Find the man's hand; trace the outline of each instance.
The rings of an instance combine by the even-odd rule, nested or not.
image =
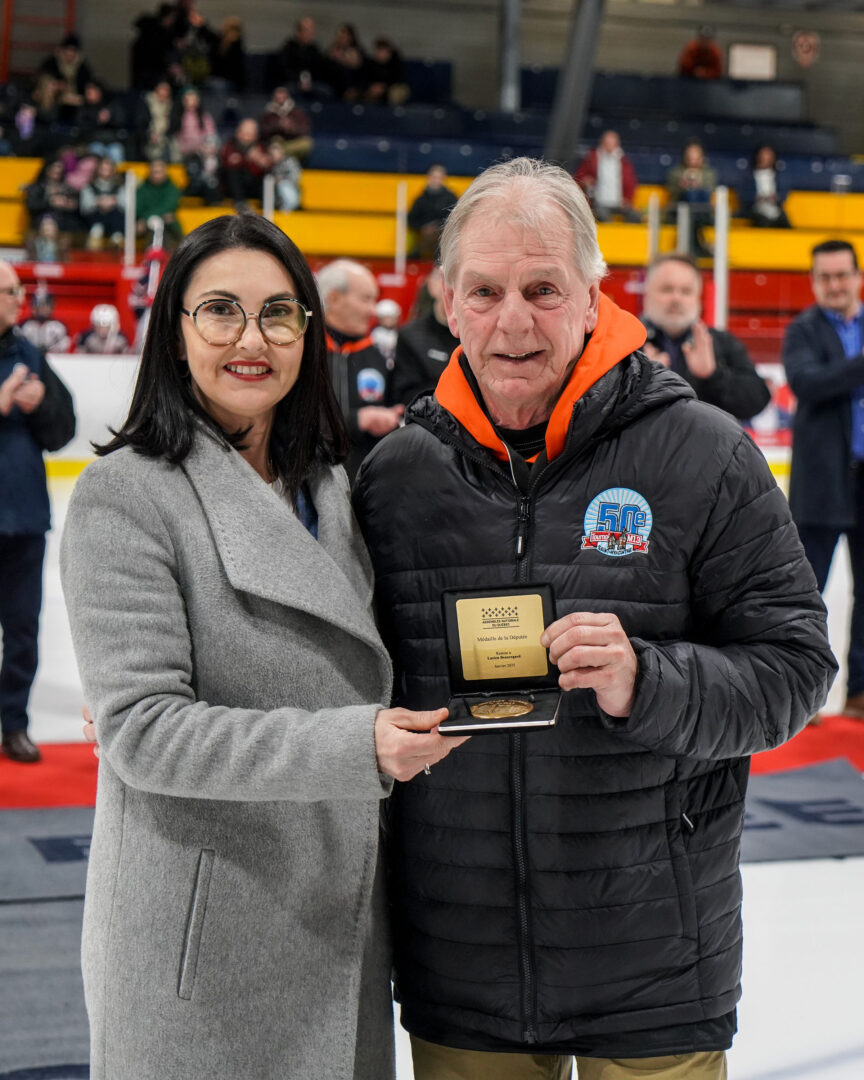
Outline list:
[[[21,385],[14,396],[14,402],[26,415],[36,410],[43,400],[45,393],[45,384],[34,374],[30,374]]]
[[[560,669],[559,685],[565,690],[590,688],[595,690],[598,704],[605,713],[617,717],[625,717],[630,714],[635,694],[635,684],[638,671],[638,662],[629,640],[617,616],[610,613],[577,612],[566,616],[547,627],[541,638],[541,644],[548,648],[550,660]]]
[[[100,755],[100,749],[97,740],[95,728],[90,711],[87,705],[82,706],[82,716],[84,720],[84,724],[82,729],[85,741],[91,743],[95,744],[93,748],[94,755],[98,758]]]
[[[377,437],[383,436],[398,427],[404,410],[404,404],[390,407],[376,406],[366,406],[359,409],[357,422],[360,430]]]
[[[692,327],[692,342],[688,342],[683,345],[682,350],[687,367],[693,376],[700,378],[709,378],[716,370],[716,361],[712,339],[706,324],[699,319]]]
[[[0,385],[0,415],[8,416],[16,402],[16,396],[30,374],[27,364],[17,363],[10,374]]]
[[[662,365],[668,369],[670,365],[670,358],[668,353],[659,349],[651,342],[647,342],[642,346],[642,350],[649,359]]]

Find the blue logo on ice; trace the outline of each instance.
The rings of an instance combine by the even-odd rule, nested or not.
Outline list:
[[[653,524],[653,517],[649,504],[640,494],[630,489],[618,487],[608,489],[596,496],[588,506],[584,520],[584,534],[582,538],[582,549],[592,548],[605,555],[616,557],[637,553],[648,553],[649,537]]]

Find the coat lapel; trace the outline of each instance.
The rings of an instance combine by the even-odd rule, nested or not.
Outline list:
[[[383,652],[370,610],[373,573],[354,518],[341,472],[320,466],[309,484],[319,518],[319,542],[312,537],[284,500],[277,497],[236,451],[223,449],[208,433],[200,432],[183,468],[203,507],[229,580],[234,588],[296,609],[337,626]]]

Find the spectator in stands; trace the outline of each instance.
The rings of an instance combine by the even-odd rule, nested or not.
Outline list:
[[[25,292],[12,265],[0,261],[0,630],[2,634],[2,663],[0,667],[0,724],[3,753],[16,762],[36,763],[41,754],[28,735],[28,701],[38,664],[38,633],[42,596],[42,576],[46,533],[50,527],[50,507],[42,452],[58,450],[74,436],[75,420],[71,395],[40,352],[15,328]]]
[[[679,57],[678,65],[681,76],[703,79],[715,79],[723,76],[723,55],[714,38],[714,29],[706,24],[700,28],[695,38],[686,44]]]
[[[394,106],[403,104],[410,97],[410,89],[406,83],[401,55],[388,38],[379,36],[374,42],[372,55],[366,58],[363,76],[365,82],[364,99],[369,102]]]
[[[171,151],[170,138],[170,130],[173,107],[173,94],[170,82],[163,78],[156,85],[153,90],[144,94],[139,104],[136,126],[140,140],[140,157],[145,160],[170,160]]]
[[[294,32],[285,42],[282,48],[277,66],[279,73],[279,82],[287,85],[290,89],[306,93],[318,94],[331,92],[327,75],[327,62],[315,40],[316,32],[316,25],[312,17],[306,16],[299,19],[295,25]]]
[[[667,175],[667,187],[673,207],[680,203],[688,203],[690,210],[690,227],[688,241],[689,253],[701,257],[710,257],[712,253],[704,238],[704,230],[712,221],[711,201],[717,182],[716,171],[708,164],[702,147],[698,140],[692,139],[686,142],[682,151],[681,163],[673,167]]]
[[[77,122],[80,140],[89,152],[102,157],[110,157],[116,164],[124,161],[126,153],[125,141],[127,136],[125,124],[119,110],[106,100],[104,89],[99,83],[91,81],[85,85],[83,103],[78,113]]]
[[[131,86],[137,90],[150,90],[167,74],[173,54],[173,29],[175,18],[175,12],[173,3],[164,2],[160,4],[155,14],[143,14],[136,19],[133,25],[138,34],[131,47]]]
[[[829,240],[813,247],[811,282],[816,304],[802,312],[786,329],[782,355],[790,388],[798,401],[793,423],[793,442],[789,497],[791,511],[820,590],[824,590],[838,540],[845,533],[849,552],[853,585],[853,601],[849,641],[847,694],[843,714],[864,721],[864,351],[864,312],[861,301],[862,278],[854,246],[844,240]]]
[[[299,208],[301,200],[301,190],[300,185],[302,170],[297,158],[284,152],[282,140],[274,139],[268,144],[267,151],[270,162],[268,173],[273,176],[275,184],[275,208],[283,212],[290,212]]]
[[[82,56],[80,38],[73,32],[65,36],[54,53],[43,61],[37,73],[37,79],[45,77],[60,84],[58,103],[60,107],[59,118],[62,123],[74,124],[77,111],[83,100],[84,89],[87,83],[94,80],[90,67]]]
[[[205,138],[218,135],[213,116],[202,107],[199,91],[193,87],[186,87],[173,107],[169,130],[171,142],[172,160],[185,163],[190,154],[199,154],[202,150]]]
[[[392,401],[392,368],[372,341],[370,330],[378,294],[377,281],[370,271],[359,263],[346,259],[339,259],[324,266],[316,276],[325,316],[330,373],[333,387],[349,429],[351,448],[345,467],[352,482],[362,460],[380,439],[399,425],[404,408]]]
[[[90,317],[90,326],[75,338],[75,352],[95,354],[116,355],[130,352],[129,341],[120,329],[119,313],[116,307],[110,304],[98,304],[92,309]]]
[[[398,335],[394,365],[393,384],[394,400],[406,406],[419,394],[433,391],[454,350],[459,346],[459,340],[451,333],[443,300],[443,278],[440,268],[435,266],[429,274],[423,286],[431,301],[429,309],[401,328]]]
[[[414,243],[410,253],[412,257],[427,258],[435,258],[440,234],[449,212],[458,200],[458,196],[446,187],[447,174],[445,166],[435,163],[428,168],[426,186],[413,202],[408,214],[408,226],[415,234]]]
[[[247,209],[249,199],[261,200],[263,176],[270,170],[272,162],[269,155],[260,142],[258,124],[254,119],[246,118],[239,123],[234,134],[224,145],[222,151],[222,168],[223,188],[238,210]]]
[[[15,155],[26,157],[43,157],[50,141],[48,133],[40,123],[36,106],[32,101],[24,101],[15,113],[13,125],[14,129],[11,133],[12,150]]]
[[[337,27],[333,41],[327,53],[328,67],[328,79],[336,96],[342,100],[351,101],[357,100],[362,94],[364,83],[364,70],[366,58],[353,25],[349,23],[342,23]]]
[[[184,163],[187,175],[187,186],[183,192],[183,196],[200,197],[206,205],[214,205],[222,200],[221,166],[220,143],[218,136],[205,136],[200,151],[187,156]]]
[[[742,191],[742,201],[749,214],[751,222],[755,227],[792,228],[783,206],[783,192],[779,183],[776,162],[776,154],[772,146],[764,144],[754,151],[753,165],[749,186]]]
[[[197,0],[178,0],[175,7],[174,46],[179,56],[179,72],[183,84],[202,85],[210,75],[212,64],[212,54],[219,41],[219,35],[208,26],[205,19],[197,9]]]
[[[378,348],[389,365],[393,366],[402,310],[400,305],[392,299],[382,299],[377,302],[375,309],[376,324],[371,331],[371,335],[373,342]]]
[[[695,391],[699,399],[724,410],[740,420],[748,419],[759,413],[770,401],[770,389],[756,371],[744,345],[730,333],[708,327],[701,317],[702,278],[693,260],[681,254],[666,254],[657,257],[649,267],[645,283],[643,321],[649,334],[643,350],[647,356],[680,375]]]
[[[640,220],[640,214],[633,208],[632,204],[638,181],[635,170],[630,160],[623,151],[618,133],[613,130],[606,130],[602,135],[596,147],[586,153],[575,174],[575,179],[586,193],[596,220],[603,222],[611,221],[615,215],[624,217],[627,221],[636,222]]]
[[[126,194],[124,179],[118,172],[114,161],[108,156],[99,161],[95,174],[81,191],[80,200],[81,215],[88,232],[87,248],[91,250],[100,250],[106,235],[115,246],[121,246],[124,240]]]
[[[303,161],[311,151],[313,142],[310,136],[311,124],[308,113],[298,106],[285,86],[278,86],[272,91],[272,95],[258,121],[260,136],[264,142],[271,143],[275,139],[280,140],[285,153]]]
[[[30,225],[33,230],[37,230],[43,217],[48,216],[52,218],[61,234],[65,234],[71,244],[75,235],[83,231],[83,224],[79,212],[79,195],[69,184],[66,179],[66,170],[62,160],[55,158],[44,163],[35,181],[25,187],[25,203],[30,216]]]
[[[35,262],[46,263],[64,261],[67,257],[74,234],[60,233],[55,218],[49,214],[45,214],[41,218],[35,230],[29,230],[25,238],[25,249],[28,258]]]
[[[30,342],[44,353],[53,352],[64,353],[69,351],[71,339],[68,329],[63,322],[54,317],[54,297],[41,283],[32,297],[30,317],[21,324],[20,328],[22,333]]]
[[[223,21],[218,39],[214,44],[211,54],[211,75],[209,83],[234,92],[242,92],[246,86],[246,54],[243,36],[243,27],[241,19],[237,16],[229,16]]]
[[[166,246],[171,242],[176,242],[181,237],[181,231],[176,215],[180,199],[180,191],[168,175],[166,162],[158,159],[151,162],[147,176],[137,189],[136,208],[136,229],[139,236],[143,236],[148,228],[152,228],[152,218],[162,221]]]

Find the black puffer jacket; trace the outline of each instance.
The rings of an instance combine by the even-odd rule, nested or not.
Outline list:
[[[440,601],[442,589],[549,580],[555,588],[558,616],[581,609],[618,614],[639,658],[635,707],[625,720],[602,715],[590,690],[565,694],[557,727],[528,734],[476,736],[425,775],[396,788],[389,810],[391,884],[394,908],[397,989],[405,1027],[425,1039],[468,1049],[568,1052],[591,1056],[646,1056],[726,1048],[732,1038],[741,964],[739,849],[749,754],[777,745],[799,730],[823,701],[837,665],[827,645],[824,609],[783,498],[756,446],[726,414],[698,402],[683,381],[638,353],[625,357],[577,400],[562,430],[563,451],[533,467],[527,493],[517,491],[507,465],[432,397],[418,399],[405,426],[372,453],[359,474],[354,500],[375,564],[381,625],[398,670],[395,701],[413,708],[438,707],[449,698]],[[604,493],[602,518],[614,525],[614,505],[628,505],[637,549],[625,555],[608,554],[591,504]],[[467,381],[454,357],[449,383],[464,382],[465,423],[473,424]]]

